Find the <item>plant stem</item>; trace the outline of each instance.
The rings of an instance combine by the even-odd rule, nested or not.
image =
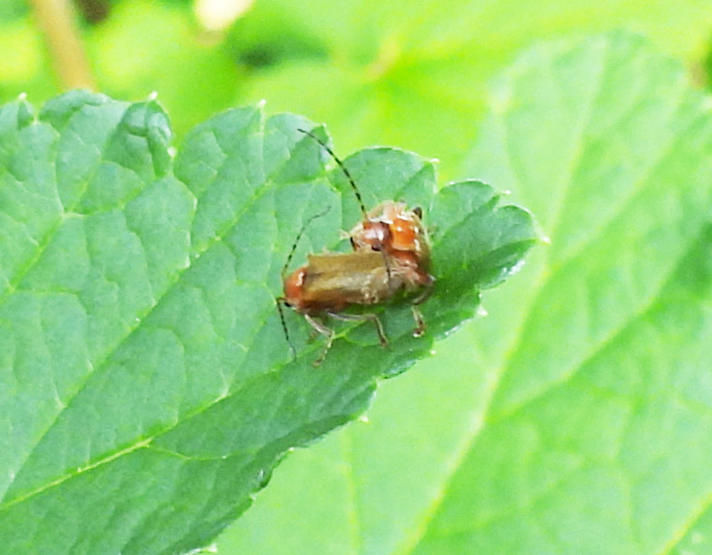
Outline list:
[[[80,38],[74,12],[69,0],[32,0],[37,23],[43,31],[55,72],[61,87],[65,89],[78,88],[94,89],[94,83]]]

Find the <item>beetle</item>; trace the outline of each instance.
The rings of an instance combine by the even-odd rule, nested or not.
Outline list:
[[[298,131],[307,135],[321,145],[340,167],[347,179],[355,195],[363,218],[349,231],[348,236],[353,249],[357,252],[377,251],[381,253],[388,280],[394,289],[398,289],[404,283],[409,291],[422,288],[422,293],[412,301],[412,308],[415,324],[413,335],[417,337],[425,333],[425,322],[417,306],[429,297],[436,279],[429,273],[430,259],[430,243],[426,228],[422,222],[423,213],[419,206],[409,210],[405,203],[391,200],[384,201],[370,211],[366,211],[360,191],[347,167],[328,145],[312,132],[298,127]]]
[[[281,305],[289,307],[301,314],[314,330],[326,337],[326,343],[320,355],[314,362],[314,367],[321,364],[333,342],[335,332],[321,321],[325,317],[348,321],[370,321],[374,323],[380,344],[385,347],[389,343],[379,316],[373,313],[345,313],[346,308],[356,305],[375,305],[389,300],[402,291],[411,292],[420,286],[405,278],[408,273],[400,270],[402,262],[398,261],[390,273],[383,263],[382,253],[371,250],[363,250],[347,253],[332,253],[310,254],[306,264],[287,274],[287,270],[296,250],[297,244],[310,222],[326,213],[328,209],[312,216],[303,223],[282,270],[284,294],[276,300],[282,326],[293,356],[297,354],[290,340]]]
[[[374,252],[356,252],[352,253],[334,253],[312,254],[308,256],[308,262],[287,276],[284,282],[284,296],[278,300],[302,315],[314,330],[326,337],[326,343],[320,355],[314,362],[314,366],[320,366],[332,344],[335,334],[334,330],[325,325],[322,320],[324,316],[347,321],[372,321],[376,328],[380,344],[385,347],[388,342],[382,323],[376,314],[370,313],[357,314],[343,313],[343,310],[353,305],[373,305],[388,299],[393,295],[393,290],[379,254]]]
[[[304,222],[293,244],[282,270],[284,295],[277,299],[277,305],[283,329],[294,358],[296,351],[290,340],[282,308],[283,304],[301,314],[314,330],[328,338],[320,356],[313,362],[314,366],[319,366],[324,359],[333,341],[335,332],[321,321],[321,317],[328,316],[345,321],[362,321],[369,320],[374,322],[381,345],[386,347],[387,341],[385,332],[378,316],[372,313],[358,314],[342,314],[343,310],[352,305],[365,305],[376,304],[392,296],[394,293],[380,255],[375,252],[332,253],[312,254],[308,255],[308,263],[287,274],[287,270],[296,250],[299,241],[311,221],[326,214],[329,208],[323,212],[313,215]]]

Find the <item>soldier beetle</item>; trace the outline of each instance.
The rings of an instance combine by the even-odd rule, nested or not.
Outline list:
[[[313,364],[318,367],[323,361],[334,339],[335,331],[325,325],[321,319],[325,316],[347,321],[372,321],[376,328],[381,346],[387,346],[387,340],[382,324],[377,315],[371,313],[357,314],[343,314],[343,310],[352,305],[368,305],[377,304],[393,296],[401,287],[393,288],[379,254],[375,252],[333,253],[313,254],[309,255],[307,264],[300,267],[287,276],[287,270],[296,249],[298,242],[308,225],[312,220],[325,214],[328,210],[312,216],[302,225],[282,270],[284,295],[276,300],[283,329],[293,355],[296,356],[296,351],[290,340],[282,308],[283,304],[301,314],[314,330],[327,337],[323,351]]]
[[[363,219],[355,225],[348,234],[350,242],[355,252],[380,251],[388,280],[396,290],[405,285],[408,292],[422,288],[423,292],[412,301],[412,310],[416,325],[412,335],[419,337],[425,332],[425,322],[417,306],[426,300],[431,292],[436,278],[429,274],[430,256],[430,244],[426,229],[422,222],[422,210],[419,206],[409,210],[406,203],[386,200],[370,211],[366,211],[360,192],[350,172],[343,162],[324,141],[310,131],[301,128],[297,130],[307,135],[320,144],[335,161],[344,173],[356,197]]]

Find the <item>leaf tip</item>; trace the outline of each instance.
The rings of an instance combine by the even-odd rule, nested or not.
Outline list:
[[[150,102],[152,102],[156,100],[158,97],[158,91],[153,90],[147,97],[147,101]]]
[[[264,99],[259,100],[256,104],[259,109],[263,109],[265,106],[267,102],[267,100],[263,98]]]
[[[21,102],[25,102],[27,99],[27,92],[23,92],[18,95],[17,100]]]

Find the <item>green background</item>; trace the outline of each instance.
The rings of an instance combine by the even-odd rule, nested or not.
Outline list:
[[[516,552],[589,553],[709,552],[711,486],[707,455],[710,441],[709,284],[709,146],[705,101],[689,90],[707,86],[712,10],[707,2],[636,1],[374,2],[259,2],[220,37],[206,37],[187,3],[122,1],[101,24],[82,23],[82,34],[99,89],[115,97],[136,101],[156,90],[181,141],[191,127],[221,109],[266,98],[269,113],[287,110],[327,123],[340,154],[371,144],[392,144],[438,159],[442,178],[483,177],[533,211],[551,247],[539,247],[522,274],[484,298],[488,315],[435,346],[436,353],[399,378],[382,384],[366,421],[350,425],[308,449],[290,454],[247,514],[217,540],[221,551],[270,553],[304,551],[343,553]],[[24,91],[35,104],[59,92],[42,39],[22,2],[7,2],[0,10],[0,100],[11,100]],[[608,35],[609,47],[579,37],[613,29],[633,30],[650,38],[653,48],[621,35]],[[536,48],[537,43],[563,37],[569,42]],[[677,57],[682,70],[665,57]]]

